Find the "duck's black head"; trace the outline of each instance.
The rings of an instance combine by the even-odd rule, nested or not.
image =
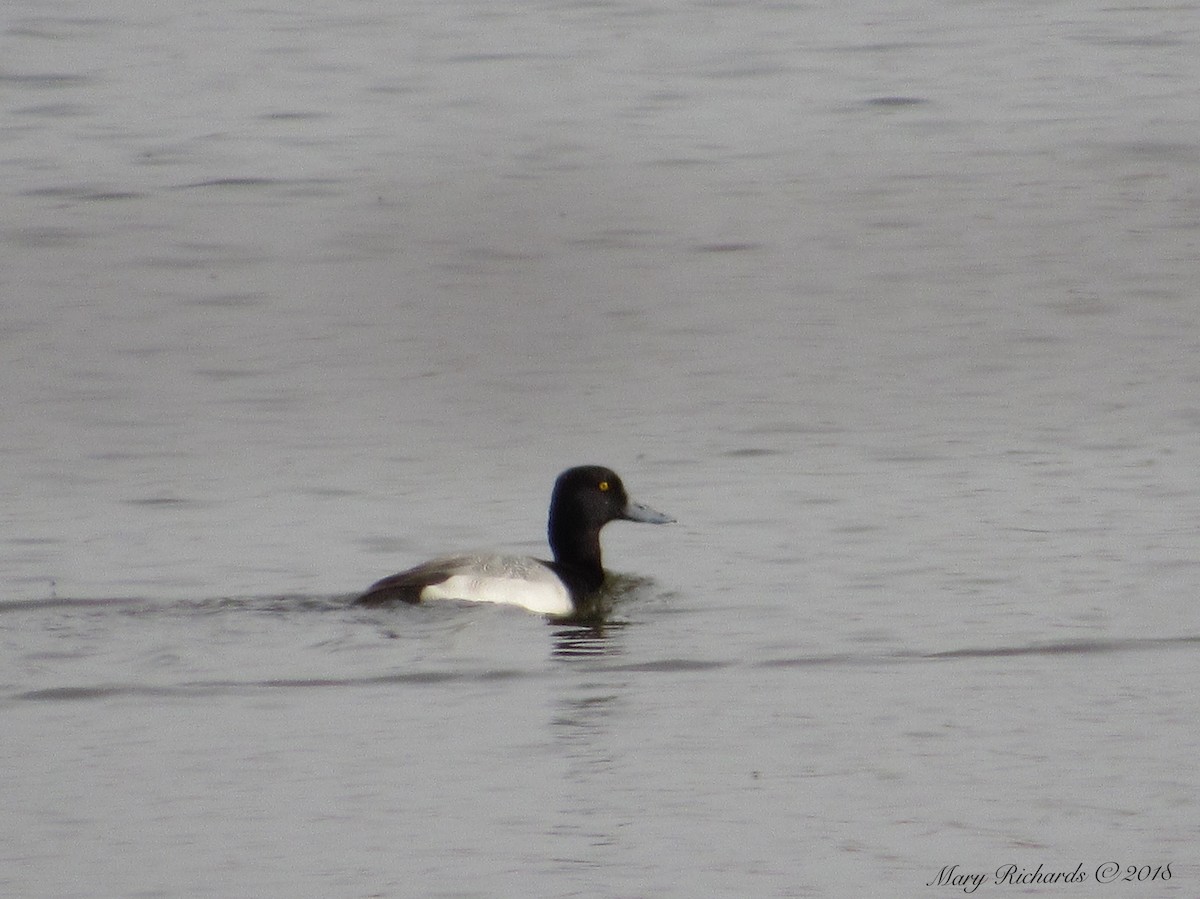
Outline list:
[[[602,466],[581,466],[566,470],[556,480],[551,499],[548,532],[549,542],[556,561],[562,564],[594,570],[602,580],[599,539],[600,528],[612,520],[626,520],[659,524],[673,522],[673,518],[630,500],[621,479],[613,470]]]

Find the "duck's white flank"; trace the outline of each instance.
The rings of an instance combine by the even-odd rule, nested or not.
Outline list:
[[[564,616],[574,613],[574,606],[567,588],[553,571],[534,559],[509,556],[483,556],[470,559],[470,564],[444,581],[424,587],[420,595],[421,601],[454,600],[514,605],[538,614]]]

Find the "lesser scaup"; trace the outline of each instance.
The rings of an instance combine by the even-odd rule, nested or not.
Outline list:
[[[412,603],[443,599],[509,604],[552,617],[569,617],[581,611],[581,604],[604,584],[599,535],[603,526],[613,520],[625,520],[657,524],[674,522],[671,517],[630,500],[619,476],[610,469],[599,466],[582,466],[565,470],[556,480],[549,507],[548,537],[554,561],[499,555],[441,557],[376,582],[355,601],[361,604],[382,604],[397,601]]]

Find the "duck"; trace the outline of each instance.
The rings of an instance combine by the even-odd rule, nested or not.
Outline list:
[[[547,531],[552,560],[500,554],[452,555],[436,558],[376,582],[354,600],[357,605],[378,606],[400,602],[414,604],[445,600],[511,605],[551,618],[568,619],[582,614],[605,583],[600,544],[600,530],[611,521],[628,521],[652,524],[675,523],[673,517],[631,500],[620,477],[610,468],[597,465],[584,465],[567,469],[557,477],[551,495]]]

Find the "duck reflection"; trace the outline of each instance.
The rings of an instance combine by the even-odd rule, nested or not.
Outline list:
[[[560,659],[589,659],[618,656],[624,652],[618,638],[621,632],[627,625],[625,621],[596,620],[588,622],[556,627],[553,632],[552,657]]]

